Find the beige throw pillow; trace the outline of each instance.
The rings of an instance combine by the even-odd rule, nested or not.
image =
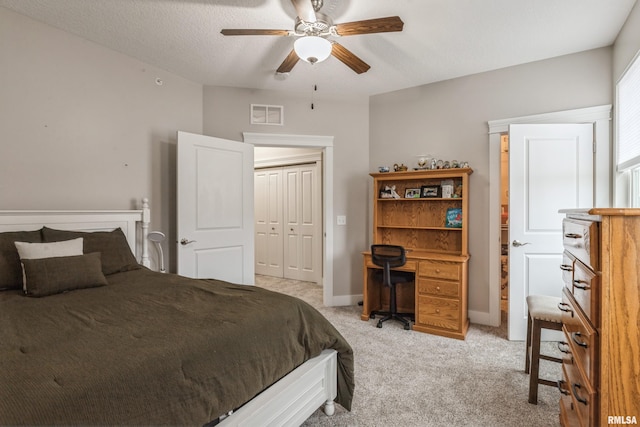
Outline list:
[[[58,257],[76,256],[83,255],[83,238],[79,238],[60,242],[42,243],[14,242],[21,260],[28,259],[40,259]],[[27,292],[26,276],[24,274],[24,264],[23,266],[23,291]]]

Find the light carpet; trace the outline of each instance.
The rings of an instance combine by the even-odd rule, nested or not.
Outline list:
[[[330,417],[318,410],[302,425],[307,426],[405,426],[409,427],[452,426],[514,426],[529,427],[558,426],[559,393],[556,388],[540,385],[537,405],[528,404],[528,375],[524,373],[525,347],[524,342],[511,342],[506,339],[506,326],[496,328],[472,324],[464,341],[404,330],[399,322],[386,322],[382,329],[376,328],[376,320],[360,321],[361,306],[325,307],[322,303],[322,288],[318,284],[256,275],[256,284],[261,287],[302,298],[320,311],[350,343],[354,351],[356,388],[351,413],[336,405],[336,413]],[[541,360],[541,377],[551,379],[561,378],[561,368],[559,364]],[[559,355],[554,343],[543,343],[543,352]]]

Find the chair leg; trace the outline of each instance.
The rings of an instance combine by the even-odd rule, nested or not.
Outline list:
[[[380,315],[385,316],[379,320],[376,325],[378,328],[382,328],[384,322],[392,319],[400,321],[404,326],[404,330],[411,330],[411,321],[405,317],[412,319],[412,314],[402,313],[397,313],[396,285],[392,284],[389,289],[390,289],[390,295],[389,312],[375,311],[370,314],[370,318],[375,318],[375,315]]]
[[[525,373],[529,374],[530,372],[531,339],[532,318],[531,317],[529,313],[527,320],[526,344],[526,348],[525,369]]]
[[[533,404],[537,404],[539,369],[540,342],[541,340],[541,325],[535,319],[532,323],[531,350],[530,382],[529,389],[529,403]]]

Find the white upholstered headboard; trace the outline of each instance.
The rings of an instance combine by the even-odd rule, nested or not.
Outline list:
[[[94,210],[0,210],[0,232],[11,231],[25,231],[38,230],[44,226],[61,230],[86,231],[110,231],[120,227],[124,233],[131,248],[139,263],[147,267],[150,266],[147,234],[149,233],[150,215],[149,200],[145,197],[142,201],[142,208],[137,210],[110,210],[106,211]]]

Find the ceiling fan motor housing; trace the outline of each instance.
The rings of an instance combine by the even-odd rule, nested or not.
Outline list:
[[[295,27],[295,33],[301,36],[305,35],[326,36],[331,34],[331,27],[334,25],[330,17],[321,13],[316,13],[316,22],[307,22],[302,20],[298,17],[296,18]]]

